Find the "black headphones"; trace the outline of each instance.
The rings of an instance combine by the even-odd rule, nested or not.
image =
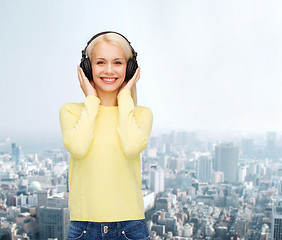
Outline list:
[[[86,54],[86,50],[90,43],[96,38],[101,35],[109,33],[115,33],[123,37],[129,44],[131,48],[133,56],[127,62],[127,66],[126,70],[125,81],[129,81],[133,76],[138,67],[137,60],[136,61],[137,55],[137,54],[126,37],[119,33],[111,31],[104,31],[106,32],[102,32],[95,35],[88,41],[87,45],[83,51],[82,52],[82,57],[81,61],[80,66],[83,70],[87,78],[91,81],[93,81],[92,70],[91,62],[89,58],[88,58]]]

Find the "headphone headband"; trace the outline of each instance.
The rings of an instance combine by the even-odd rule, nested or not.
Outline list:
[[[87,42],[87,46],[85,48],[82,52],[82,58],[86,58],[87,56],[86,57],[86,52],[87,48],[89,45],[93,40],[101,35],[103,35],[109,33],[114,33],[119,35],[123,37],[129,44],[129,45],[131,48],[133,56],[133,57],[135,60],[137,56],[137,52],[135,52],[135,51],[131,45],[131,44],[127,38],[121,34],[117,32],[111,31],[103,31],[105,32],[101,32],[95,35]]]

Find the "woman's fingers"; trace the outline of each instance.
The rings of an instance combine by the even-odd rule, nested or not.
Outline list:
[[[78,66],[78,76],[81,83],[87,79],[85,76],[85,75],[81,67]]]
[[[132,78],[134,81],[135,84],[139,79],[140,77],[140,67],[138,67],[135,73]]]
[[[140,67],[138,67],[132,78],[129,80],[127,84],[124,88],[127,89],[131,90],[132,86],[135,84],[136,84],[140,77]]]
[[[80,85],[86,97],[90,94],[91,95],[97,96],[97,92],[96,90],[94,81],[91,81],[91,83],[85,75],[83,69],[79,66],[77,66],[78,73],[78,77],[80,82]]]
[[[137,73],[134,83],[135,85],[137,82],[140,78],[140,69],[139,67],[136,71]]]
[[[79,66],[77,68],[79,83],[80,81],[80,86],[82,89],[85,95],[85,93],[84,86],[82,77],[81,76],[81,72]]]
[[[79,66],[77,66],[78,79],[79,79],[81,85],[80,73]]]
[[[85,82],[85,76],[81,67],[79,66],[77,66],[78,76],[78,77],[80,84],[81,87],[83,92],[84,92],[85,96],[87,96],[87,90]]]
[[[82,69],[82,67],[81,69],[80,67],[81,75],[84,81],[85,80],[86,82],[86,80],[89,81],[84,72]]]
[[[135,82],[136,83],[140,78],[140,74],[141,70],[139,66],[138,69],[138,73],[137,78]]]

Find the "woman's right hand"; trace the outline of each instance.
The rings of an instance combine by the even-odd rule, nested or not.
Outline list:
[[[85,75],[82,68],[79,66],[77,66],[78,76],[80,83],[80,85],[86,97],[89,95],[93,95],[97,97],[98,95],[96,90],[95,87],[94,81],[89,81],[87,77]]]

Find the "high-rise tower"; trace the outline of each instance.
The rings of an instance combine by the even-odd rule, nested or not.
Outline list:
[[[210,156],[201,156],[198,158],[197,167],[197,177],[199,181],[205,182],[209,182],[211,181],[212,163],[212,157]]]
[[[271,228],[272,240],[282,240],[282,207],[280,206],[274,206],[272,212],[272,221]]]
[[[238,168],[238,164],[239,150],[237,146],[236,146],[232,143],[221,143],[221,144],[215,147],[214,164],[214,170],[217,171],[222,171],[224,174],[224,180],[227,182],[232,183],[236,183],[238,178],[237,176]]]

